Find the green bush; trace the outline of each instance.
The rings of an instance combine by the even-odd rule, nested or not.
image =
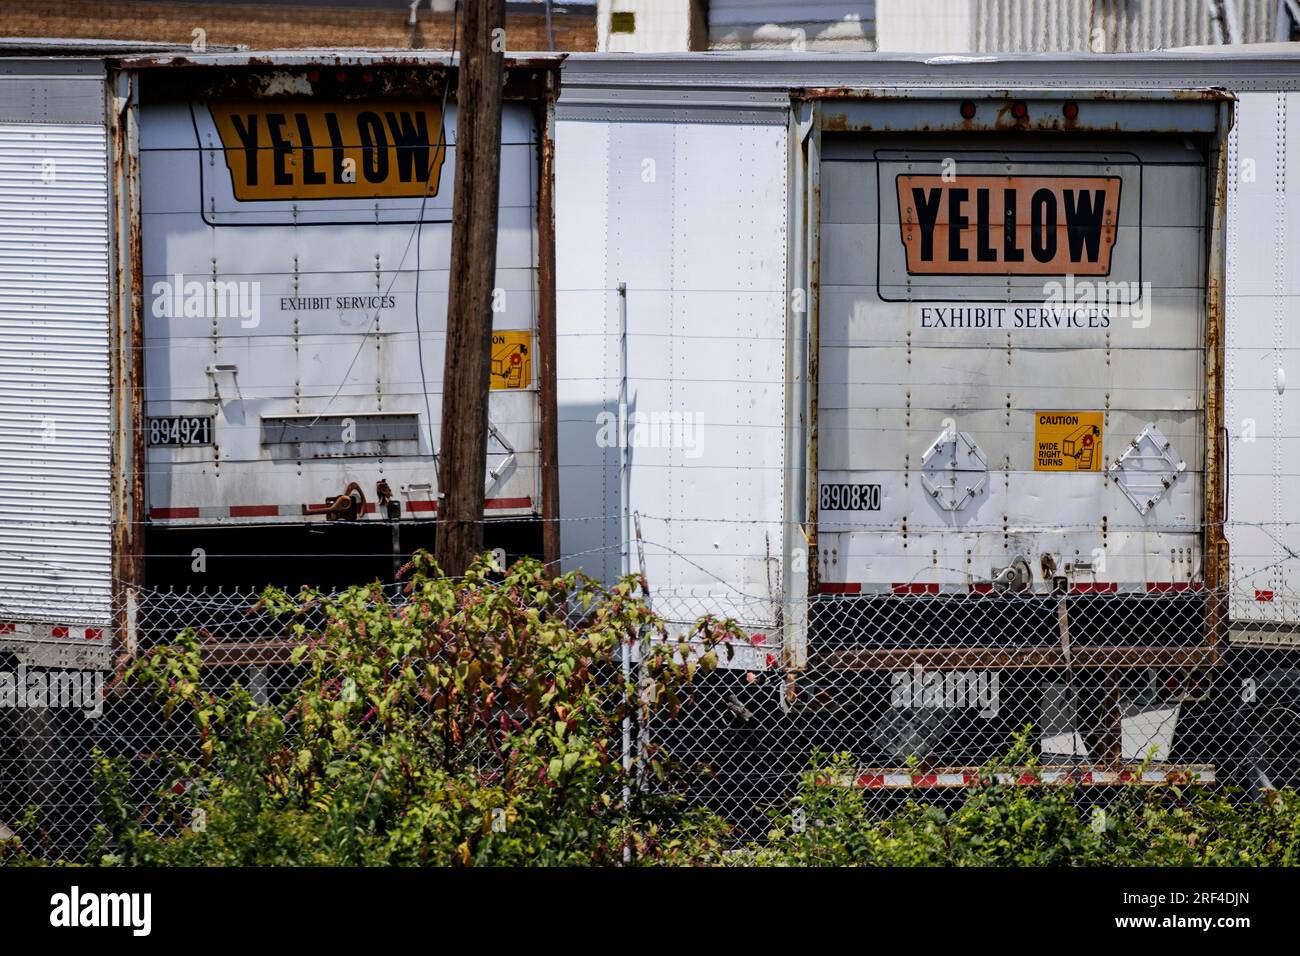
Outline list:
[[[677,792],[671,758],[647,740],[627,766],[623,760],[623,720],[670,719],[689,704],[696,683],[742,635],[732,623],[704,617],[686,634],[670,635],[642,598],[643,583],[631,577],[607,590],[578,573],[552,577],[535,561],[521,561],[502,577],[482,558],[460,582],[443,577],[426,554],[411,564],[402,602],[393,602],[377,584],[335,594],[266,592],[261,608],[291,620],[298,680],[284,698],[260,704],[238,684],[219,692],[204,684],[199,636],[189,631],[135,661],[126,682],[153,696],[168,719],[188,727],[192,749],[164,756],[167,786],[140,810],[125,761],[100,757],[93,771],[104,820],[87,860],[119,865],[384,865],[1119,866],[1294,865],[1300,862],[1300,796],[1283,791],[1251,803],[1222,788],[1195,786],[1127,787],[1099,791],[1043,783],[1025,736],[965,792],[885,794],[856,787],[856,763],[849,754],[815,755],[795,794],[761,841],[740,841],[720,817],[661,794]],[[33,863],[22,842],[38,833],[39,815],[31,811],[0,842],[0,865]],[[638,640],[645,658],[639,682],[623,678],[622,650]],[[1001,783],[1007,772],[1030,783]]]
[[[849,754],[814,759],[812,770],[805,774],[789,812],[777,816],[766,845],[744,850],[744,861],[759,865],[888,866],[1199,866],[1296,865],[1300,860],[1300,796],[1290,791],[1274,792],[1257,802],[1241,801],[1241,794],[1205,785],[1148,787],[1132,784],[1100,793],[1075,785],[1046,785],[1023,737],[1007,757],[984,768],[979,785],[949,796],[946,807],[931,804],[920,790],[897,805],[880,793],[844,785],[856,772]],[[1000,782],[999,772],[1019,778],[1016,783]],[[1105,805],[1088,806],[1100,794]]]
[[[403,601],[395,604],[377,584],[336,594],[266,592],[261,608],[293,620],[301,682],[279,703],[257,704],[242,686],[218,694],[202,685],[199,637],[189,632],[137,660],[127,680],[152,691],[170,718],[192,720],[197,752],[170,758],[173,788],[161,794],[143,821],[125,797],[128,782],[122,764],[103,759],[97,770],[107,824],[97,853],[107,862],[150,865],[597,864],[662,858],[669,862],[708,856],[719,845],[718,824],[688,813],[679,802],[641,797],[632,783],[639,773],[666,780],[674,768],[651,745],[641,748],[642,762],[623,765],[623,720],[675,715],[688,697],[697,674],[714,669],[739,632],[728,623],[705,617],[689,633],[670,636],[640,596],[635,577],[606,589],[578,573],[549,577],[537,561],[520,561],[499,582],[488,558],[480,559],[460,582],[443,577],[426,554],[411,564]],[[641,682],[625,681],[620,663],[625,644],[642,641]]]

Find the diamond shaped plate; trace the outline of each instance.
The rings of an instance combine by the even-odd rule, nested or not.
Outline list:
[[[921,482],[924,488],[941,508],[950,511],[962,510],[983,491],[987,480],[987,463],[984,455],[969,434],[964,432],[945,432],[927,450],[922,458]]]
[[[1179,457],[1169,441],[1153,423],[1148,423],[1131,442],[1123,454],[1108,467],[1107,473],[1142,516],[1147,514],[1163,496],[1186,467],[1185,462]]]

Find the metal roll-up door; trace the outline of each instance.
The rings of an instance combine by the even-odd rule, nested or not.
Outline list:
[[[17,60],[0,64],[0,622],[44,622],[54,625],[107,623],[110,614],[111,556],[109,330],[109,232],[104,77],[100,63]]]

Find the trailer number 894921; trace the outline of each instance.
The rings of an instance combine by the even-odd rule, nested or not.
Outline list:
[[[148,446],[196,446],[211,445],[213,441],[213,418],[198,416],[174,416],[170,417],[152,417],[148,419]]]

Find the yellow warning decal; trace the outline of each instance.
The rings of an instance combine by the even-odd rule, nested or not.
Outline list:
[[[235,199],[241,202],[437,196],[447,149],[439,103],[340,103],[268,100],[264,102],[215,102],[209,107],[221,141]]]
[[[1035,413],[1035,446],[1034,471],[1102,471],[1102,438],[1104,413],[1087,411],[1040,411]]]
[[[491,388],[495,390],[502,389],[527,389],[532,383],[531,349],[531,332],[526,330],[513,331],[493,331],[492,338]]]

